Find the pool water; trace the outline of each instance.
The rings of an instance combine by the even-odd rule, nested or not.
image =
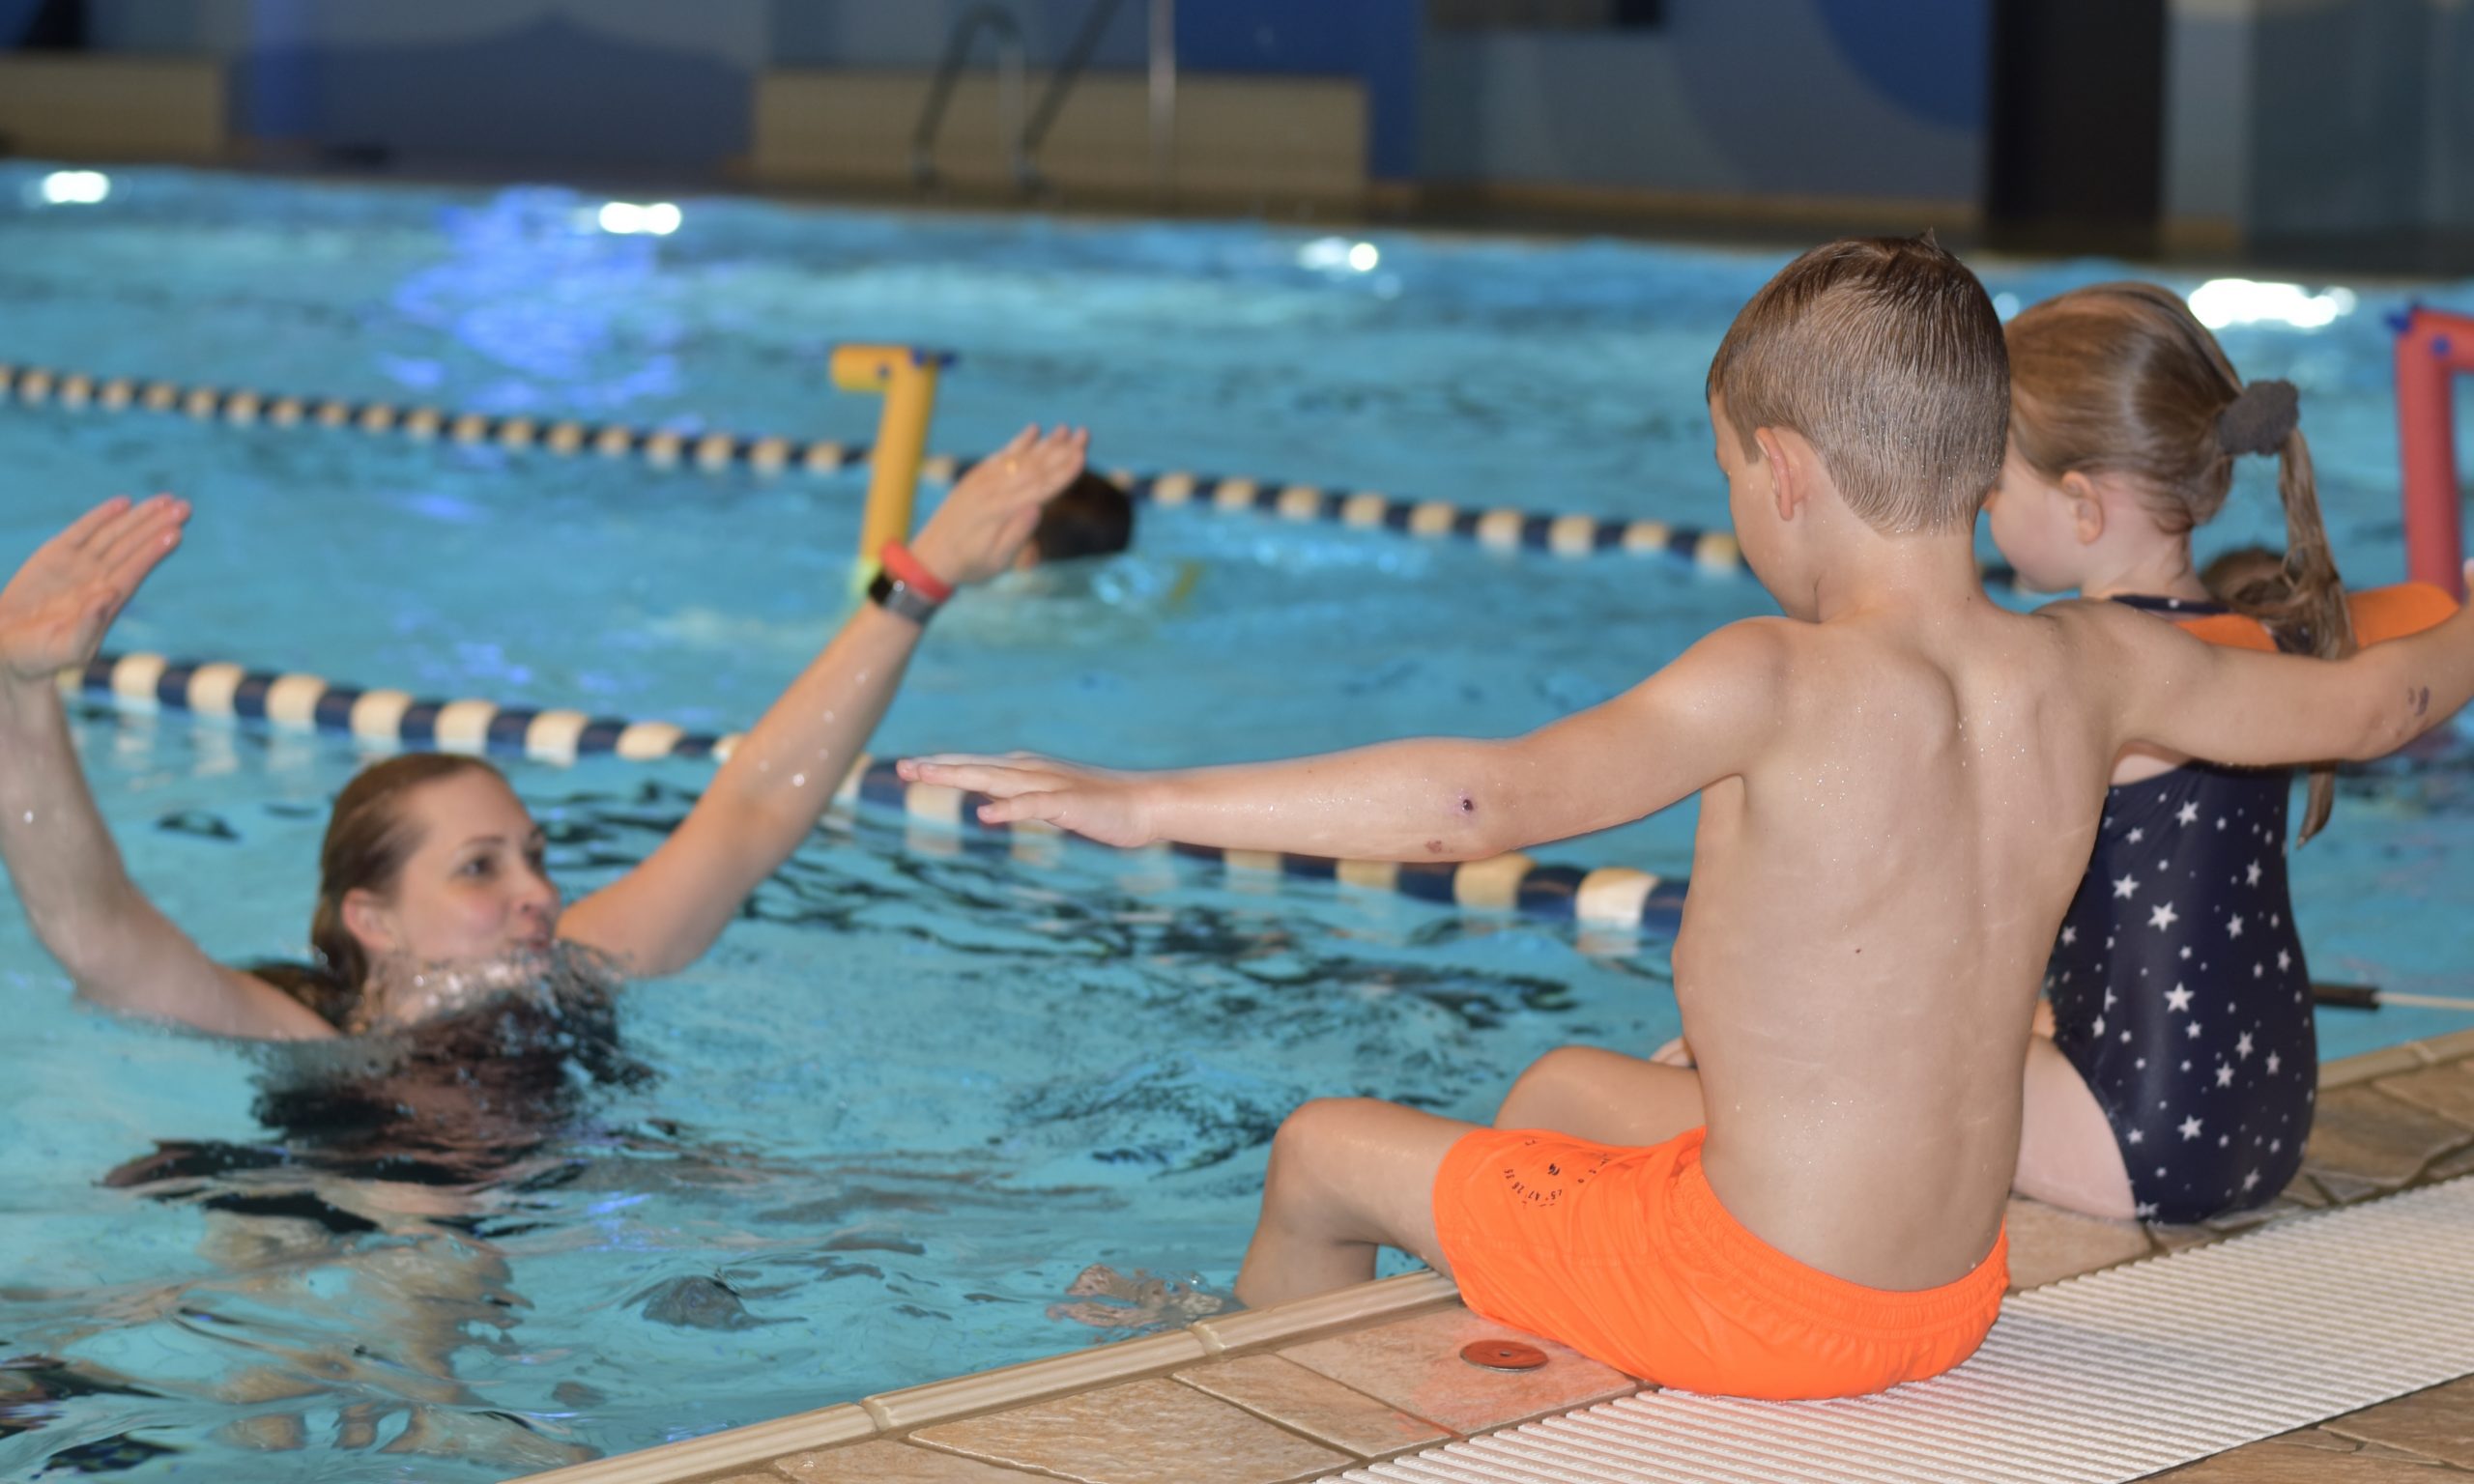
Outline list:
[[[1226,1290],[1251,1222],[1269,1133],[1306,1097],[1366,1093],[1480,1119],[1530,1058],[1570,1040],[1645,1051],[1677,1029],[1662,946],[1073,845],[1035,865],[866,813],[830,820],[690,973],[621,992],[616,1037],[640,1075],[571,1078],[564,1120],[499,1187],[472,1200],[324,1185],[325,1199],[419,1207],[322,1230],[292,1182],[259,1171],[158,1201],[103,1178],[166,1140],[270,1146],[261,1095],[286,1072],[263,1054],[81,1010],[13,907],[0,910],[0,1476],[70,1468],[151,1477],[490,1478],[1070,1349],[1107,1333],[1049,1311],[1091,1262]],[[1195,469],[1539,509],[1720,523],[1700,385],[1718,334],[1779,255],[1381,236],[1371,271],[1293,230],[814,212],[738,201],[689,202],[676,238],[607,237],[573,194],[351,188],[124,171],[101,206],[43,208],[14,165],[0,170],[0,361],[274,390],[864,441],[876,408],[830,391],[822,368],[836,342],[911,340],[956,349],[934,443],[976,452],[1031,418],[1090,423],[1102,465]],[[165,487],[196,501],[188,543],[121,620],[111,645],[727,730],[751,721],[845,613],[863,475],[770,480],[333,435],[0,406],[0,552],[12,561],[102,494]],[[1568,562],[1200,510],[1145,511],[1136,555],[967,593],[938,624],[875,750],[1024,747],[1131,765],[1277,756],[1419,731],[1511,733],[1617,693],[1716,624],[1771,610],[1752,582],[1648,558]],[[343,743],[86,709],[75,728],[101,806],[140,884],[212,953],[236,961],[302,954],[324,808],[359,761]],[[2331,831],[2294,859],[2306,940],[2318,977],[2460,994],[2474,943],[2473,751],[2455,728],[2419,754],[2350,777]],[[2385,285],[2319,328],[2266,322],[2223,332],[2237,365],[2300,383],[2337,553],[2357,583],[2402,575],[2385,310],[2450,287]],[[610,761],[510,768],[577,896],[647,854],[709,769]],[[1689,863],[1690,808],[1537,854],[1679,873]],[[2323,1014],[2328,1056],[2460,1026],[2446,1011]],[[2123,271],[2075,262],[1987,267],[2005,304]],[[2282,531],[2263,461],[2202,551]]]

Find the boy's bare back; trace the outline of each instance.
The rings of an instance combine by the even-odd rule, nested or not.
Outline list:
[[[1698,1059],[1710,1129],[1704,1163],[1724,1205],[1763,1240],[1807,1264],[1874,1287],[1913,1290],[1944,1282],[1981,1260],[1999,1225],[2018,1148],[2019,1069],[2040,975],[2094,839],[2112,757],[2110,718],[2064,618],[2013,616],[1977,595],[1813,623],[1764,622],[1778,657],[1774,727],[1733,775],[1703,790],[1690,895],[1674,956],[1677,992]]]

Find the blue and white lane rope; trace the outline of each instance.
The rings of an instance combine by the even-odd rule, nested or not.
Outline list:
[[[594,717],[581,711],[503,706],[483,699],[424,700],[400,690],[357,688],[304,673],[248,670],[236,664],[185,662],[144,652],[99,656],[82,670],[62,672],[62,692],[129,709],[262,723],[276,729],[344,736],[367,746],[519,756],[561,764],[594,756],[639,760],[690,756],[726,760],[740,735],[690,732],[672,724]],[[1355,861],[1181,844],[1165,846],[1165,853],[1216,863],[1231,874],[1319,880],[1472,910],[1508,911],[1597,927],[1637,928],[1671,933],[1680,922],[1687,881],[1625,868],[1542,864],[1519,852],[1465,863]],[[900,780],[891,763],[861,756],[837,790],[836,801],[895,811],[910,821],[1023,844],[1058,832],[1047,825],[987,825],[976,816],[985,796]]]
[[[517,414],[505,415],[211,387],[0,364],[0,400],[112,412],[147,411],[239,426],[313,428],[571,456],[640,460],[653,468],[747,469],[759,474],[828,473],[868,461],[868,444],[711,431],[697,433]],[[1111,471],[1108,475],[1138,502],[1224,512],[1252,511],[1284,520],[1395,532],[1420,538],[1468,540],[1489,548],[1580,557],[1605,553],[1672,556],[1718,573],[1744,571],[1740,550],[1728,532],[1662,522],[1489,508],[1275,480],[1169,471]],[[921,477],[949,484],[978,460],[942,453],[923,460]]]

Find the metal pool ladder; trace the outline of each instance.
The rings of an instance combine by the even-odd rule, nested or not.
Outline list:
[[[1037,152],[1079,79],[1123,0],[1094,0],[1059,65],[1050,74],[1036,110],[1024,117],[1026,49],[1021,24],[1012,9],[990,2],[971,6],[957,17],[911,139],[911,172],[915,184],[924,189],[939,183],[935,155],[938,136],[960,74],[982,32],[993,32],[996,41],[998,142],[1017,188],[1030,195],[1045,186],[1035,161]],[[1170,186],[1176,85],[1174,0],[1150,0],[1147,72],[1147,100],[1155,190],[1165,196]]]

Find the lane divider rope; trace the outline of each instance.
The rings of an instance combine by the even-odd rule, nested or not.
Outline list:
[[[741,734],[693,732],[669,723],[595,717],[579,710],[503,706],[489,700],[419,699],[404,691],[339,685],[311,674],[247,669],[229,662],[174,661],[157,653],[102,654],[59,677],[62,693],[128,709],[262,723],[273,729],[349,737],[364,745],[515,756],[564,765],[590,756],[641,760],[679,757],[727,760]],[[1688,880],[1620,867],[1590,868],[1541,863],[1520,851],[1461,864],[1356,861],[1176,843],[1152,850],[1218,864],[1231,875],[1323,881],[1471,910],[1514,912],[1598,928],[1645,928],[1671,934],[1680,922]],[[986,825],[976,818],[982,795],[901,780],[891,764],[861,756],[836,791],[837,802],[894,811],[911,822],[990,840],[1010,839],[1019,857],[1040,855],[1059,832],[1048,825]]]
[[[711,471],[742,467],[767,477],[796,471],[823,475],[868,462],[873,451],[867,443],[711,431],[694,432],[513,414],[504,415],[331,397],[306,397],[0,364],[0,400],[71,409],[183,414],[196,421],[290,429],[312,428],[558,455],[634,459],[660,470],[688,465]],[[1265,478],[1116,470],[1106,474],[1137,501],[1165,507],[1254,512],[1281,520],[1389,531],[1425,539],[1460,539],[1497,550],[1540,552],[1574,558],[1614,552],[1673,556],[1713,572],[1744,572],[1741,551],[1730,532],[1648,519],[1624,520],[1453,503]],[[933,453],[921,463],[921,477],[948,484],[980,461],[972,457]]]

